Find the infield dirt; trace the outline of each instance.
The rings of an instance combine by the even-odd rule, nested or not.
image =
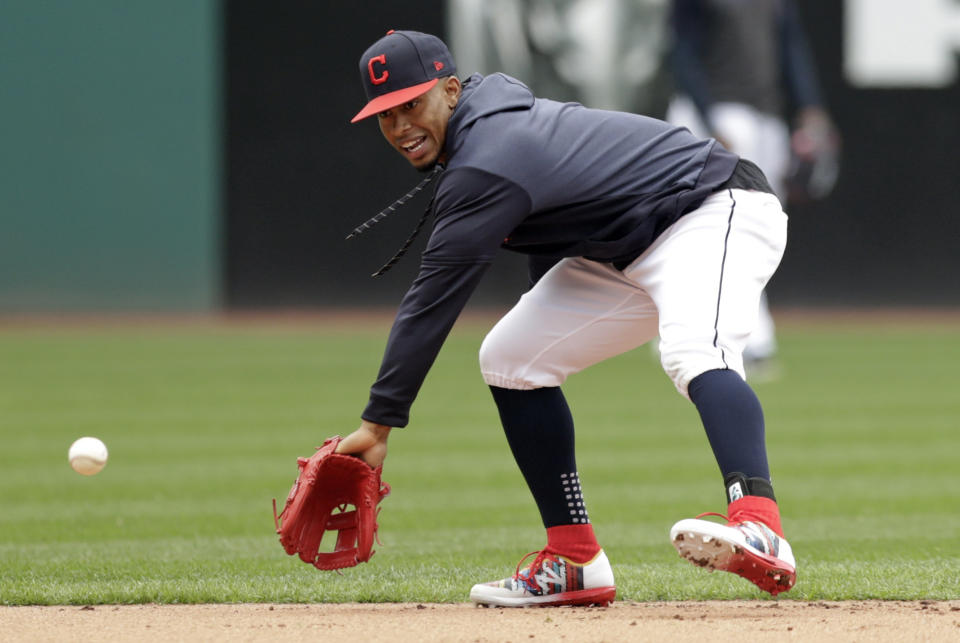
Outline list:
[[[748,636],[760,640],[871,642],[960,640],[960,601],[880,602],[725,601],[721,602],[657,603],[619,602],[608,608],[485,609],[463,604],[130,605],[0,607],[0,621],[5,641],[111,640],[116,641],[308,641],[479,641],[519,642],[524,641],[679,641],[734,640]]]

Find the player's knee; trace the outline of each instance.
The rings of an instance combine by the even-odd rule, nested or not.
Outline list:
[[[504,388],[525,390],[533,387],[526,384],[518,374],[519,369],[513,352],[508,349],[505,342],[498,340],[496,334],[491,332],[485,338],[481,345],[479,353],[479,363],[481,372],[485,382],[489,385]]]
[[[559,386],[563,381],[562,376],[539,367],[534,356],[524,351],[521,345],[492,331],[484,340],[479,351],[479,363],[482,376],[488,385],[517,390],[528,390],[537,388]]]
[[[688,388],[690,382],[699,375],[710,370],[723,369],[729,369],[739,373],[743,377],[742,355],[737,351],[716,346],[711,342],[690,342],[671,345],[661,345],[661,364],[666,374],[670,377],[679,393],[689,399]]]

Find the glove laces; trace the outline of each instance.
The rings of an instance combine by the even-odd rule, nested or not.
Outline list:
[[[346,238],[348,240],[362,234],[381,221],[395,212],[415,195],[421,191],[444,170],[444,166],[438,163],[430,174],[406,194],[395,201],[376,215],[354,228]],[[414,229],[403,244],[388,261],[375,272],[370,277],[379,277],[388,271],[404,256],[420,233],[431,211],[436,194],[435,189]]]

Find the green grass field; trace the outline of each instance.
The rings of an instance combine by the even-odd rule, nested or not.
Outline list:
[[[199,602],[463,602],[473,582],[508,576],[521,556],[545,543],[537,512],[511,457],[475,359],[485,324],[458,324],[423,388],[408,429],[394,431],[384,477],[394,488],[380,515],[382,545],[370,563],[337,573],[318,571],[283,553],[274,533],[271,499],[282,503],[296,474],[296,457],[310,454],[327,436],[355,429],[384,344],[387,323],[266,323],[249,324],[144,324],[29,328],[10,324],[0,330],[0,604],[190,603]],[[875,324],[781,324],[782,376],[755,387],[765,405],[770,456],[788,537],[797,556],[799,580],[784,600],[960,599],[960,330],[955,323]],[[578,424],[579,468],[595,529],[614,566],[621,601],[768,598],[733,574],[708,574],[677,557],[667,538],[676,519],[724,509],[718,472],[692,405],[677,395],[646,348],[573,376],[565,388]],[[101,474],[87,478],[74,473],[65,461],[69,443],[84,434],[102,438],[110,449],[110,463]]]

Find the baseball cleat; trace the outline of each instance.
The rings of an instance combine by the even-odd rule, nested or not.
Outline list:
[[[579,605],[585,606],[594,605],[606,607],[615,599],[616,591],[612,569],[604,552],[600,551],[589,563],[577,564],[563,557],[542,550],[528,554],[519,562],[514,576],[497,581],[474,585],[470,593],[470,599],[479,606],[516,607]],[[521,565],[533,554],[537,554],[531,564],[521,570]]]
[[[679,554],[697,566],[734,573],[750,581],[763,590],[775,596],[792,588],[796,579],[796,563],[789,543],[761,522],[751,521],[729,522],[725,525],[698,518],[678,521],[671,529],[670,538]]]

